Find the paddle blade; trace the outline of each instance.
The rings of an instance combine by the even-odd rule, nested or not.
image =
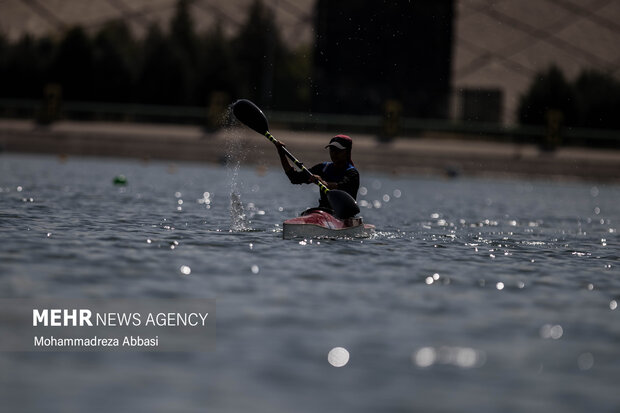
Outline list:
[[[348,193],[344,191],[340,190],[329,190],[326,194],[327,198],[330,203],[333,210],[337,218],[344,219],[353,217],[360,212],[360,210],[354,198]]]
[[[261,110],[252,102],[246,99],[240,99],[235,102],[232,107],[233,113],[238,120],[255,131],[263,135],[269,130],[268,121],[266,117]]]

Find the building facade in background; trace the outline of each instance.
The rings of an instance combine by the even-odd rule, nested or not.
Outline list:
[[[315,71],[311,80],[314,94],[312,104],[314,110],[348,113],[375,113],[384,111],[386,102],[400,108],[405,116],[428,117],[448,117],[461,120],[512,123],[516,122],[518,102],[537,74],[555,64],[571,81],[583,71],[593,69],[620,78],[620,0],[401,0],[397,1],[335,0],[265,0],[263,4],[274,9],[276,22],[286,43],[295,46],[306,44],[313,47]],[[27,33],[38,35],[60,33],[77,24],[95,31],[109,19],[124,19],[137,35],[144,34],[151,23],[166,25],[174,11],[177,0],[68,0],[49,2],[27,2],[19,0],[5,0],[0,3],[0,31],[11,41]],[[190,8],[199,31],[219,23],[227,34],[235,33],[243,23],[247,8],[256,0],[192,0]]]
[[[399,102],[404,116],[423,118],[444,118],[448,116],[448,100],[450,92],[453,25],[453,0],[426,0],[413,2],[406,0],[377,2],[373,0],[318,0],[316,5],[315,28],[313,110],[319,112],[369,114],[381,113],[388,102]]]
[[[451,117],[464,120],[515,123],[520,98],[527,90],[537,75],[555,64],[571,82],[585,70],[596,70],[620,80],[620,2],[615,0],[460,0],[456,2],[455,26]]]

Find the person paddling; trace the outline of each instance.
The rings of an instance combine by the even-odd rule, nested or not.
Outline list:
[[[276,147],[280,158],[283,169],[292,184],[296,184],[313,183],[320,182],[330,190],[336,189],[347,192],[354,199],[356,199],[360,180],[359,173],[351,160],[352,140],[348,135],[336,135],[331,139],[329,143],[325,148],[329,148],[331,162],[325,162],[317,164],[308,170],[313,174],[309,176],[306,172],[295,170],[290,164],[284,151],[285,145],[277,140],[273,141]],[[318,209],[332,212],[331,206],[325,194],[321,192]],[[311,208],[307,212],[316,208]]]

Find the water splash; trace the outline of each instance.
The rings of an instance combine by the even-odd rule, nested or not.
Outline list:
[[[233,232],[247,231],[250,230],[247,222],[247,218],[245,212],[240,196],[235,190],[232,190],[230,195],[231,199],[230,206],[230,213],[231,221],[230,230]]]
[[[233,119],[232,108],[230,105],[225,115],[226,121],[225,135],[226,141],[226,163],[230,184],[230,231],[233,232],[247,231],[251,230],[245,211],[241,197],[239,172],[242,162],[246,159],[248,150],[244,146],[239,130],[228,126],[232,124],[231,120]]]

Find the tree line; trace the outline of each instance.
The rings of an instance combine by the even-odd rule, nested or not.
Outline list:
[[[227,36],[217,22],[204,33],[197,33],[189,10],[190,0],[179,0],[167,31],[154,23],[143,38],[135,38],[124,21],[109,21],[93,34],[80,27],[71,28],[59,38],[50,37],[36,38],[26,35],[13,44],[0,34],[0,98],[42,99],[46,85],[57,84],[64,101],[78,101],[196,106],[208,106],[213,95],[224,96],[231,100],[238,97],[250,98],[262,107],[290,111],[355,110],[354,102],[339,101],[330,92],[341,90],[349,97],[356,96],[361,103],[376,99],[375,110],[385,97],[380,92],[388,88],[405,89],[410,93],[426,89],[418,78],[408,84],[393,74],[389,76],[363,61],[364,51],[379,34],[369,29],[341,45],[338,39],[354,29],[321,27],[336,18],[328,13],[334,6],[328,1],[318,2],[318,16],[326,15],[315,22],[318,39],[316,45],[306,45],[293,49],[284,42],[275,23],[274,12],[259,0],[254,0],[241,26],[235,35]],[[522,96],[518,110],[518,121],[523,124],[548,125],[550,112],[561,114],[561,123],[566,126],[620,129],[620,116],[616,116],[620,103],[620,83],[609,75],[594,71],[583,72],[575,81],[569,82],[558,67],[551,68],[535,76],[528,91]],[[410,49],[412,40],[400,34],[399,41],[390,42],[391,56]],[[364,17],[365,8],[359,6],[357,10],[359,21],[374,20],[385,15],[388,22],[396,20],[388,11]],[[451,7],[432,4],[426,14],[451,16]],[[400,75],[413,80],[412,72],[402,65],[391,65],[401,69]],[[419,9],[407,8],[412,16],[426,11],[421,4]],[[451,48],[449,40],[434,48]],[[417,77],[428,80],[438,75],[423,74]],[[419,110],[411,116],[426,116]],[[385,63],[386,56],[374,61]],[[445,19],[444,26],[448,27],[450,19]]]
[[[542,125],[549,124],[551,115],[555,114],[556,121],[567,127],[578,127],[598,129],[620,129],[620,82],[608,74],[594,70],[583,71],[573,82],[569,81],[558,66],[552,66],[545,71],[538,73],[533,80],[527,92],[521,97],[518,109],[518,119],[521,124]]]
[[[47,84],[61,84],[62,100],[200,106],[207,105],[213,93],[223,93],[230,97],[245,96],[264,106],[278,106],[294,109],[307,108],[309,101],[309,83],[311,55],[310,50],[292,50],[284,43],[276,26],[273,12],[259,0],[255,0],[249,9],[244,23],[235,36],[226,36],[218,23],[204,33],[196,33],[189,9],[189,0],[179,0],[167,31],[153,24],[143,39],[135,38],[124,21],[110,21],[93,34],[88,34],[83,27],[72,27],[59,40],[51,37],[36,38],[26,35],[13,44],[0,34],[0,95],[5,98],[40,99]]]

